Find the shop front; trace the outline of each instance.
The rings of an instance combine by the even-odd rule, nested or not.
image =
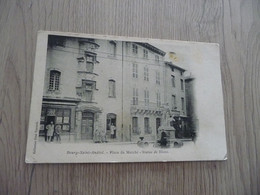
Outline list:
[[[66,139],[70,139],[73,137],[75,130],[75,125],[74,127],[75,121],[75,110],[76,104],[70,103],[66,103],[65,105],[63,101],[61,105],[61,102],[55,102],[51,103],[49,102],[43,102],[42,107],[41,113],[40,124],[39,136],[41,136],[45,137],[45,141],[46,139],[47,130],[46,126],[52,123],[56,126],[59,125],[61,128],[61,136]]]

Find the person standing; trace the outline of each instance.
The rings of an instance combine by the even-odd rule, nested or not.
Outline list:
[[[101,141],[102,143],[107,142],[106,137],[106,131],[102,130],[101,133]]]
[[[54,135],[55,133],[56,139],[60,144],[61,142],[60,134],[61,132],[61,125],[57,124],[59,125],[56,125]]]
[[[115,125],[113,123],[114,133],[114,140],[116,137],[116,130],[117,130]]]
[[[47,141],[50,142],[52,137],[54,133],[54,125],[52,120],[49,125],[48,124],[46,128],[47,130]]]
[[[100,133],[98,128],[96,128],[94,132],[94,142],[96,143],[100,143]]]
[[[113,122],[110,127],[111,133],[111,137],[112,139],[115,138],[114,135],[115,131],[114,133],[115,129],[115,125],[114,127]]]

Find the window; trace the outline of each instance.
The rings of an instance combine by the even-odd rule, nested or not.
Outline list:
[[[157,55],[155,55],[155,62],[158,63],[159,63],[159,56]]]
[[[115,57],[116,55],[116,42],[112,41],[110,41],[110,43],[112,48],[111,52],[112,50],[112,56]]]
[[[144,90],[144,98],[145,106],[149,106],[149,92],[146,88],[146,90]]]
[[[133,44],[132,47],[132,52],[135,54],[139,53],[138,52],[138,48],[136,44]]]
[[[149,70],[147,66],[145,67],[144,68],[144,79],[145,81],[149,81]]]
[[[146,117],[144,119],[144,129],[146,134],[150,134],[151,133],[149,125],[149,119],[150,118]]]
[[[60,125],[62,131],[66,131],[66,132],[70,131],[71,127],[71,109],[67,109],[52,107],[43,107],[41,112],[40,127],[40,135],[44,135],[44,131],[47,125],[49,125],[51,121],[53,121],[55,126]]]
[[[176,109],[176,96],[174,95],[172,95],[172,109]]]
[[[95,86],[95,82],[86,80],[83,80],[82,83],[82,87],[78,89],[77,94],[85,99],[86,101],[91,102],[92,102],[93,98],[93,93]]]
[[[157,71],[156,74],[156,84],[160,85],[160,72]]]
[[[93,73],[94,65],[94,64],[96,61],[96,55],[89,52],[88,51],[85,55],[86,59],[86,66],[87,72]]]
[[[95,62],[95,56],[93,55],[88,55],[87,53],[86,57],[86,61],[89,62]]]
[[[157,92],[156,95],[157,103],[157,107],[160,107],[161,105],[161,97],[159,92]]]
[[[172,75],[171,77],[173,77],[171,79],[172,83],[172,87],[175,87],[175,76]]]
[[[49,86],[49,90],[52,91],[57,91],[59,90],[60,82],[60,77],[61,73],[59,71],[53,70],[51,72],[50,70],[50,75]]]
[[[184,90],[184,86],[183,79],[179,80],[181,81],[181,90]]]
[[[115,97],[116,96],[115,91],[115,81],[113,80],[109,80],[109,97]]]
[[[171,67],[172,72],[174,72],[174,67]]]
[[[139,130],[138,132],[138,118],[137,117],[133,117],[132,120],[132,129],[133,133],[138,134]]]
[[[138,89],[137,88],[133,88],[133,105],[138,105]]]
[[[182,96],[181,100],[182,104],[182,109],[184,112],[184,98]]]
[[[58,124],[61,125],[61,129],[64,131],[70,131],[70,109],[58,109],[54,110],[56,111],[56,123],[54,124]]]
[[[143,57],[146,59],[148,59],[148,52],[145,48],[143,51]]]
[[[138,78],[138,66],[135,62],[133,65],[133,78]]]
[[[93,84],[89,83],[86,83],[85,88],[85,92],[86,100],[91,102],[92,101],[93,93]]]
[[[86,65],[87,72],[93,73],[94,65],[94,63],[92,62],[87,62]]]

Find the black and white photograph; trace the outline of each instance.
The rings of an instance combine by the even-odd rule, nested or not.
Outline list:
[[[219,50],[217,44],[134,38],[51,32],[38,32],[38,38],[35,62],[34,81],[31,107],[26,163],[115,162],[175,161],[200,160],[226,160],[226,147],[222,92],[219,62]]]

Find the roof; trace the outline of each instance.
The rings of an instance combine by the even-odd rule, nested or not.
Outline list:
[[[165,56],[166,52],[163,51],[156,47],[151,45],[152,44],[146,43],[136,42],[134,43],[142,46],[145,47],[145,48],[150,50],[162,56]]]
[[[185,70],[186,72],[186,70],[176,65],[171,62],[169,62],[165,61],[165,64],[177,69],[178,69],[184,72]]]

